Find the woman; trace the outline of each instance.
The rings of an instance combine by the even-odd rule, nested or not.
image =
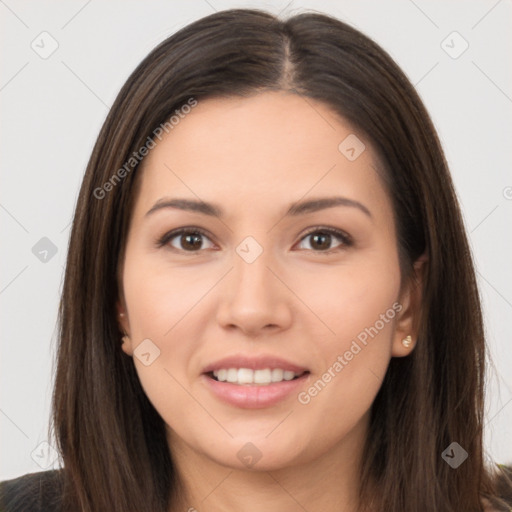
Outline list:
[[[511,505],[509,468],[485,465],[482,440],[485,345],[475,272],[448,168],[432,122],[412,85],[388,55],[366,36],[338,20],[319,14],[302,14],[283,21],[260,10],[226,10],[196,21],[164,41],[136,69],[119,94],[99,135],[81,189],[73,223],[60,314],[60,338],[52,420],[65,469],[29,475],[2,483],[3,510],[166,511],[190,510],[457,511],[508,510]]]

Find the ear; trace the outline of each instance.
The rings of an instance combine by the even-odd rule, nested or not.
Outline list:
[[[123,334],[122,340],[122,344],[121,348],[128,356],[133,356],[133,350],[132,341],[130,335],[130,329],[127,311],[123,300],[120,299],[116,304],[117,313],[117,317],[120,330]]]
[[[409,355],[414,348],[417,341],[422,308],[422,294],[427,272],[428,258],[424,253],[413,265],[413,271],[404,286],[400,295],[399,302],[402,307],[396,318],[395,330],[392,348],[392,357],[403,357]],[[412,342],[408,348],[402,342],[409,335]]]

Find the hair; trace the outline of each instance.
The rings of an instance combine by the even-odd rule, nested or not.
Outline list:
[[[447,162],[433,124],[414,87],[387,52],[368,37],[343,22],[321,13],[305,12],[283,20],[262,10],[230,9],[196,20],[162,42],[141,62],[122,87],[104,123],[88,164],[75,209],[59,314],[57,365],[51,417],[63,463],[63,509],[90,512],[166,511],[180,492],[177,475],[165,434],[165,423],[144,394],[131,358],[122,352],[116,306],[122,287],[119,277],[135,195],[140,163],[100,199],[96,193],[146,142],[174,111],[193,99],[245,97],[267,91],[285,91],[322,102],[369,140],[382,168],[382,174],[393,205],[402,278],[411,277],[413,263],[424,253],[428,259],[422,297],[422,310],[415,350],[406,358],[392,358],[383,382],[371,408],[371,418],[361,466],[360,489],[361,511],[378,502],[379,511],[481,511],[483,499],[502,509],[506,507],[505,495],[511,491],[496,465],[487,468],[483,451],[484,393],[486,354],[482,314],[472,258]],[[468,458],[454,471],[440,455],[454,440],[468,452]]]

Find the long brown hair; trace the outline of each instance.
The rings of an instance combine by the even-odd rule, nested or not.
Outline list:
[[[423,296],[423,311],[416,348],[408,358],[393,358],[373,406],[361,475],[361,511],[374,502],[384,511],[481,511],[482,498],[489,498],[498,507],[495,471],[484,464],[482,432],[484,380],[486,360],[482,315],[472,259],[448,167],[432,121],[413,86],[388,54],[371,39],[339,20],[319,13],[302,13],[283,21],[260,10],[235,9],[222,11],[189,24],[156,47],[133,72],[116,98],[94,147],[76,205],[59,314],[58,355],[52,419],[64,466],[64,509],[90,512],[167,511],[179,492],[163,421],[142,390],[132,359],[122,352],[115,305],[120,293],[118,270],[125,247],[139,164],[108,188],[104,186],[170,115],[189,101],[215,97],[245,96],[268,90],[285,90],[323,102],[368,138],[380,159],[395,213],[402,274],[408,276],[414,261],[425,252],[428,256],[428,269]],[[455,440],[470,456],[455,470],[443,460],[441,453]]]

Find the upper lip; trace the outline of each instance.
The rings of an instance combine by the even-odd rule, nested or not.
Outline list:
[[[203,369],[203,373],[208,373],[222,369],[237,368],[244,368],[256,370],[271,368],[269,369],[279,368],[288,371],[292,371],[297,374],[301,374],[308,370],[306,368],[276,356],[268,355],[250,356],[239,354],[241,355],[233,355],[219,360],[208,365]]]

